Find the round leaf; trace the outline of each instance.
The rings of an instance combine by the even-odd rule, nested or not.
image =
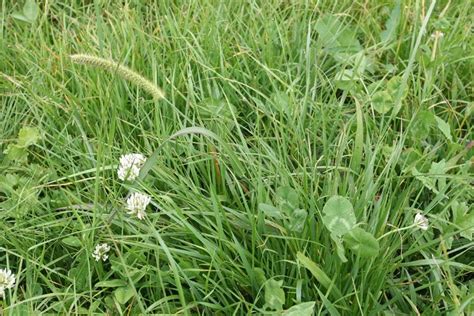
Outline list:
[[[356,218],[354,213],[352,204],[345,198],[340,196],[332,196],[326,203],[323,209],[323,213],[326,215],[322,218],[324,224],[329,230],[333,234],[336,236],[341,236],[347,233],[355,226],[356,222]]]
[[[361,257],[367,257],[365,258],[373,257],[377,256],[379,252],[379,244],[377,240],[373,235],[358,227],[356,227],[348,234],[344,236],[344,240],[349,248],[355,253]]]
[[[394,104],[393,100],[390,94],[386,91],[377,91],[372,97],[372,104],[375,110],[376,111],[381,114],[385,114],[391,110]]]

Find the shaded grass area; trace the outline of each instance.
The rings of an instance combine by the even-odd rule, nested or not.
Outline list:
[[[0,32],[0,230],[0,265],[17,273],[17,285],[6,293],[3,310],[14,315],[36,312],[133,314],[221,314],[274,313],[304,302],[315,302],[314,313],[335,315],[473,313],[473,195],[472,4],[468,1],[405,1],[400,5],[393,1],[274,1],[124,1],[112,4],[102,1],[41,2],[32,23],[19,20],[13,13],[23,11],[23,2],[2,1]],[[346,248],[347,263],[338,256],[336,242],[322,220],[324,207],[330,196],[344,196],[352,204],[358,225],[379,240],[379,255],[367,259]],[[186,135],[163,145],[156,164],[144,180],[132,184],[119,181],[115,169],[121,154],[138,152],[148,156],[173,133],[191,126],[203,127],[218,136],[220,142],[201,135]],[[83,53],[114,60],[131,68],[164,89],[166,97],[159,101],[115,74],[71,62],[69,55]],[[123,204],[127,191],[133,188],[146,192],[154,199],[144,222],[126,215]],[[291,188],[293,208],[307,211],[301,229],[293,229],[291,215],[271,216],[261,205],[273,205],[281,212],[282,188]],[[96,243],[108,242],[112,248],[108,262],[97,262],[91,257]],[[417,212],[429,218],[430,227],[426,232],[411,226]],[[302,253],[330,279],[329,286],[303,263]],[[21,147],[21,127],[38,128],[31,132],[32,145]]]

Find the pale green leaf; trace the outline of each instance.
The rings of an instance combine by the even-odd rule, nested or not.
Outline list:
[[[127,286],[127,282],[123,280],[119,279],[115,279],[111,280],[101,281],[95,284],[96,289],[97,288],[102,287],[110,288],[119,287],[125,287]]]
[[[391,110],[394,104],[393,100],[391,96],[387,91],[383,90],[375,93],[372,97],[372,105],[375,111],[376,111],[381,114],[385,114]]]
[[[400,0],[397,0],[395,5],[391,12],[389,17],[386,23],[385,24],[385,30],[380,33],[380,37],[382,42],[389,42],[395,39],[397,34],[397,30],[400,22],[401,12],[400,4]]]
[[[82,245],[82,244],[79,238],[75,236],[68,236],[70,237],[63,238],[62,241],[64,244],[73,247],[81,247]]]
[[[23,8],[23,13],[24,17],[29,20],[30,23],[33,23],[37,18],[39,14],[39,9],[40,11],[38,4],[33,0],[26,0],[25,4]]]
[[[126,304],[135,294],[135,291],[133,287],[131,286],[127,286],[125,287],[121,287],[117,288],[114,292],[114,296],[118,303],[122,305]]]
[[[341,196],[332,196],[326,203],[323,209],[323,213],[325,214],[322,219],[324,224],[329,231],[333,234],[337,236],[341,236],[345,234],[351,230],[355,226],[356,222],[356,218],[353,209],[352,204],[345,198]]]
[[[276,310],[282,310],[283,305],[285,302],[285,294],[282,288],[283,282],[284,281],[278,281],[271,279],[272,280],[268,280],[265,284],[265,304],[268,308]]]
[[[258,205],[258,209],[264,213],[265,215],[269,217],[281,219],[283,217],[279,209],[269,204],[261,203]]]
[[[319,36],[319,40],[328,52],[330,54],[338,60],[343,61],[353,55],[362,50],[362,48],[356,36],[355,28],[345,25],[336,15],[326,15],[319,18],[316,23],[315,28]]]
[[[306,222],[307,216],[307,211],[303,209],[295,209],[292,213],[289,218],[289,230],[296,232],[301,232],[303,229]]]
[[[41,139],[41,135],[39,129],[36,127],[32,127],[24,126],[19,132],[17,141],[17,145],[21,147],[27,147],[33,145],[34,145]]]
[[[362,257],[368,258],[377,256],[379,252],[379,244],[377,240],[373,235],[358,227],[356,227],[344,236],[344,240],[350,250],[351,250],[356,254]]]
[[[345,255],[345,251],[341,238],[333,234],[331,234],[331,237],[334,242],[335,242],[336,246],[336,251],[338,256],[341,260],[344,263],[348,261]]]
[[[281,186],[276,189],[276,194],[279,199],[279,202],[283,202],[281,201],[287,202],[293,207],[295,208],[299,206],[299,196],[297,192],[294,189],[289,186]]]
[[[310,301],[312,302],[304,302],[293,306],[287,310],[283,312],[283,316],[312,316],[314,313],[315,301]]]
[[[437,125],[438,128],[449,141],[452,142],[453,140],[451,134],[451,130],[449,124],[444,121],[444,120],[437,116],[435,116],[435,118]]]

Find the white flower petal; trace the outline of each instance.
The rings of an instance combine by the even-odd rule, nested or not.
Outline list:
[[[127,205],[126,209],[129,210],[126,212],[130,215],[136,215],[138,219],[143,220],[146,215],[145,210],[148,205],[151,201],[151,197],[146,194],[138,192],[136,192],[131,194],[129,198],[127,200]]]
[[[429,226],[429,220],[425,216],[420,213],[417,213],[415,216],[414,223],[417,227],[423,230],[428,230]]]
[[[131,153],[133,154],[128,154],[121,156],[119,166],[117,172],[118,178],[123,181],[127,180],[131,181],[135,180],[138,176],[141,168],[146,160],[145,156],[141,154]]]
[[[96,245],[95,249],[92,255],[95,260],[98,261],[102,260],[105,261],[108,259],[108,254],[107,254],[110,250],[110,246],[106,243],[102,243],[104,244],[100,244]]]
[[[4,269],[0,269],[0,292],[4,292],[5,289],[12,288],[14,287],[16,281],[15,274],[12,273],[11,270]]]

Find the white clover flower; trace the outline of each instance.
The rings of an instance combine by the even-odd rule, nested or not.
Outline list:
[[[127,200],[127,207],[126,207],[128,211],[127,213],[131,215],[136,215],[138,219],[143,220],[146,215],[145,210],[148,205],[151,201],[151,197],[146,194],[137,192],[131,194],[129,198]]]
[[[433,39],[439,38],[443,38],[445,34],[442,32],[437,30],[438,31],[434,31],[436,32],[432,33],[430,37]]]
[[[95,249],[92,255],[95,260],[98,261],[103,260],[101,261],[106,261],[108,258],[108,254],[107,254],[110,250],[110,246],[106,243],[102,243],[104,244],[100,244],[96,245]]]
[[[15,284],[16,280],[15,275],[10,270],[4,269],[0,269],[0,297],[3,297],[5,289],[13,288]]]
[[[124,181],[128,180],[133,181],[138,177],[140,170],[146,160],[145,155],[133,153],[131,154],[122,155],[120,159],[120,164],[117,172],[119,179]]]
[[[425,216],[420,213],[417,213],[414,220],[414,225],[423,230],[428,230],[429,226],[429,220]]]

